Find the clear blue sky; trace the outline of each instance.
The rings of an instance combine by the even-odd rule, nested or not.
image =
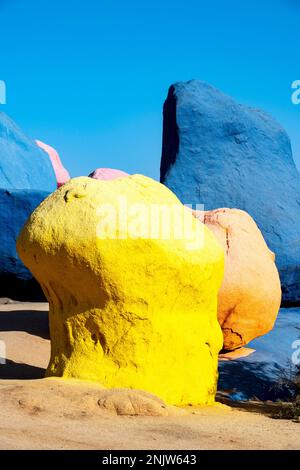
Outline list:
[[[114,1],[90,0],[0,0],[0,79],[7,82],[7,105],[0,108],[11,116],[30,135],[56,147],[65,164],[74,176],[87,174],[96,167],[120,168],[131,173],[143,173],[158,179],[161,147],[162,107],[169,85],[177,81],[195,78],[206,80],[241,102],[267,110],[284,125],[292,140],[296,162],[300,168],[300,105],[296,106],[291,103],[291,83],[300,77],[300,0],[183,0],[118,0]]]

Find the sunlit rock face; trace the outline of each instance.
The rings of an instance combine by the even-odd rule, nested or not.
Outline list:
[[[48,370],[50,376],[73,377],[95,381],[109,388],[120,387],[141,389],[156,394],[170,404],[213,404],[216,390],[218,353],[223,343],[222,333],[217,318],[217,295],[223,278],[224,262],[223,250],[212,232],[193,216],[169,189],[152,179],[139,175],[105,181],[84,177],[71,180],[45,200],[29,218],[18,240],[18,251],[22,260],[40,282],[50,305],[51,358]],[[163,229],[153,234],[153,223],[145,227],[152,210],[163,207],[167,214],[176,213],[176,217],[170,219],[168,237]],[[190,228],[190,234],[195,234],[194,239],[181,230],[186,223]],[[130,218],[124,221],[124,206]],[[165,230],[167,217],[165,213],[162,223]]]
[[[52,165],[47,154],[37,147],[34,141],[27,137],[19,127],[6,115],[0,112],[0,188],[11,190],[26,190],[30,189],[40,191],[51,192],[56,189],[56,179]]]
[[[223,331],[224,343],[223,348],[230,351],[248,344],[252,340],[267,333],[273,328],[281,304],[281,289],[279,275],[274,260],[274,254],[269,249],[260,231],[252,218],[246,212],[236,209],[223,208],[207,212],[194,211],[194,215],[202,221],[214,234],[223,247],[225,255],[225,272],[223,282],[218,295],[218,318]]]
[[[161,181],[173,191],[184,204],[204,204],[204,210],[211,210],[223,207],[243,209],[252,216],[260,229],[269,247],[276,254],[276,263],[280,273],[283,295],[283,304],[300,303],[300,177],[293,160],[290,141],[286,133],[274,119],[263,111],[243,106],[205,82],[194,80],[187,82],[181,82],[171,86],[164,107],[163,144],[161,167]]]

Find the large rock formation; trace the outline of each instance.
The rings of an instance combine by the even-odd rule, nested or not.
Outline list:
[[[19,300],[38,299],[44,298],[41,289],[37,282],[33,279],[31,274],[18,257],[16,247],[16,240],[20,231],[30,215],[33,211],[49,194],[48,192],[25,190],[21,190],[11,191],[13,190],[0,189],[0,297],[8,297]]]
[[[214,234],[223,247],[225,254],[225,272],[223,282],[218,295],[218,318],[223,331],[224,343],[224,349],[231,350],[244,346],[254,339],[267,333],[273,328],[281,304],[281,290],[279,276],[274,260],[274,254],[268,248],[260,231],[252,218],[245,211],[224,208],[206,212],[195,211],[194,215],[202,221]]]
[[[129,175],[121,170],[106,168],[98,168],[91,173],[90,172],[89,177],[96,179],[105,180],[111,180],[127,176]]]
[[[12,190],[24,190],[31,189],[37,191],[46,191],[51,192],[56,189],[56,178],[49,157],[45,152],[38,148],[34,141],[28,138],[12,120],[3,113],[0,113],[0,188]]]
[[[168,96],[164,106],[163,145],[161,167],[161,181],[173,191],[183,203],[196,204],[205,204],[205,211],[222,207],[237,208],[247,211],[255,220],[262,232],[270,249],[275,253],[281,279],[284,304],[300,303],[300,176],[293,161],[290,141],[286,133],[274,119],[262,111],[241,105],[208,84],[200,81],[192,81],[184,83],[178,83],[170,87]]]
[[[65,168],[62,163],[58,153],[57,152],[54,148],[42,142],[43,141],[36,140],[37,145],[42,149],[48,154],[54,170],[57,182],[57,187],[59,187],[66,183],[66,182],[70,180],[70,174]]]
[[[41,284],[50,304],[51,358],[47,375],[85,379],[96,381],[109,388],[119,387],[142,389],[157,395],[171,404],[201,404],[213,402],[216,389],[218,353],[223,343],[222,332],[217,320],[217,293],[222,282],[224,257],[223,250],[212,233],[183,206],[172,192],[152,179],[138,175],[105,181],[84,177],[73,179],[47,198],[34,212],[23,229],[18,240],[18,251],[22,260]],[[155,216],[152,224],[146,226],[153,211],[162,208],[160,220]]]
[[[40,298],[42,293],[38,284],[33,278],[18,257],[16,251],[16,239],[21,228],[31,213],[46,196],[56,189],[56,179],[51,163],[47,154],[36,146],[35,142],[30,139],[4,114],[0,112],[0,295],[20,299],[27,299]]]

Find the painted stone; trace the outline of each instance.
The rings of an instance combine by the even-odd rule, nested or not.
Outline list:
[[[66,182],[70,180],[70,174],[65,168],[62,163],[58,153],[57,152],[54,148],[42,142],[43,141],[36,140],[36,144],[43,150],[48,154],[54,170],[57,182],[57,187],[59,187],[66,183]]]
[[[225,272],[223,282],[218,297],[218,317],[223,333],[225,350],[233,350],[247,344],[252,340],[269,332],[274,326],[281,303],[281,289],[279,275],[274,260],[274,253],[270,251],[260,231],[252,218],[245,211],[224,208],[205,212],[195,211],[194,213],[214,234],[223,247],[225,254]]]
[[[120,170],[107,168],[99,168],[95,170],[88,176],[95,179],[104,180],[111,180],[124,177],[129,175],[126,173]]]
[[[41,191],[0,189],[0,292],[0,297],[7,297],[18,300],[41,300],[43,296],[41,289],[37,282],[33,279],[31,274],[21,261],[18,256],[16,248],[16,241],[20,231],[30,215],[33,211],[49,194]]]
[[[218,353],[223,341],[221,329],[217,320],[217,294],[223,278],[224,251],[210,230],[193,216],[166,187],[140,174],[108,181],[104,181],[83,177],[73,179],[47,198],[31,215],[20,235],[17,246],[20,257],[40,283],[50,305],[51,358],[46,375],[83,379],[95,381],[108,388],[135,388],[155,394],[170,404],[213,404],[216,390]],[[158,222],[157,209],[162,209],[161,226],[155,226]],[[145,228],[153,210],[155,214],[154,223]]]
[[[241,105],[212,86],[204,82],[195,80],[187,82],[181,82],[171,86],[164,108],[163,145],[161,167],[161,181],[169,187],[184,204],[204,204],[205,211],[225,207],[243,209],[252,216],[260,229],[269,247],[276,255],[276,263],[280,273],[283,295],[283,305],[290,305],[300,303],[300,176],[293,160],[290,140],[284,130],[271,116],[260,110]]]
[[[0,188],[11,190],[23,190],[32,189],[38,191],[53,192],[56,188],[56,181],[53,169],[48,157],[42,150],[38,148],[33,140],[29,139],[15,123],[7,116],[0,111]]]

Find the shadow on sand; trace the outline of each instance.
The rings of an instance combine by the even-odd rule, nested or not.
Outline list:
[[[11,332],[9,331],[25,332],[31,335],[40,337],[44,339],[49,339],[49,335],[48,312],[43,310],[8,310],[6,311],[0,311],[0,332]],[[24,380],[44,378],[46,369],[23,363],[14,362],[13,360],[7,359],[5,363],[0,365],[0,379]]]
[[[10,360],[6,360],[5,364],[0,365],[0,379],[23,380],[45,378],[45,369],[30,365],[26,364],[15,363],[14,361]]]

